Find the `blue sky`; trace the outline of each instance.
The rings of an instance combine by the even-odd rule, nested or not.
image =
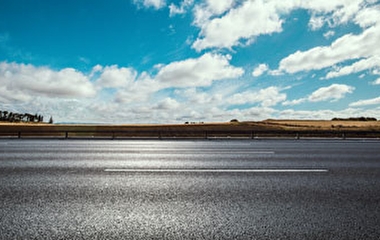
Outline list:
[[[71,1],[49,0],[0,0],[0,110],[37,113],[54,118],[56,122],[141,123],[182,123],[186,121],[228,121],[235,118],[242,121],[261,120],[269,118],[288,119],[330,119],[334,117],[358,117],[363,116],[380,118],[380,2],[372,0],[316,0],[310,1],[284,0],[200,0],[121,0],[101,1],[87,0]]]

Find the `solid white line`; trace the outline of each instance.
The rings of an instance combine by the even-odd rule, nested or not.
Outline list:
[[[144,173],[163,173],[167,172],[172,173],[180,172],[199,173],[204,173],[202,172],[211,173],[321,173],[328,172],[328,169],[243,169],[188,169],[178,169],[173,168],[163,169],[158,168],[156,169],[139,169],[127,168],[121,169],[104,169],[105,172],[121,172]]]

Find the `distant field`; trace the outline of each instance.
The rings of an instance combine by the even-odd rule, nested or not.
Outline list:
[[[113,125],[91,124],[41,124],[19,123],[0,123],[0,137],[20,138],[37,137],[68,138],[175,138],[246,138],[269,137],[363,137],[380,138],[380,121],[357,121],[303,120],[264,120],[266,121],[248,122],[206,123],[188,124],[133,124]]]
[[[330,129],[343,128],[350,129],[355,128],[359,130],[380,130],[380,121],[343,121],[321,120],[266,120],[262,121],[270,125],[279,126],[286,129],[299,128],[322,129]]]

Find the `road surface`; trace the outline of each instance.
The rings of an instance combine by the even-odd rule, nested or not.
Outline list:
[[[380,141],[372,140],[258,140],[184,141],[40,140],[0,140],[0,239],[380,239]]]

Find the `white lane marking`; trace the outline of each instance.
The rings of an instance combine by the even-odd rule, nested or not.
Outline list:
[[[328,172],[328,169],[178,169],[173,168],[163,169],[156,168],[150,169],[139,169],[127,168],[119,169],[115,168],[117,169],[104,169],[105,172],[121,172],[144,173],[159,173],[172,172],[174,173],[179,172],[200,173],[204,172],[209,173],[323,173]]]

